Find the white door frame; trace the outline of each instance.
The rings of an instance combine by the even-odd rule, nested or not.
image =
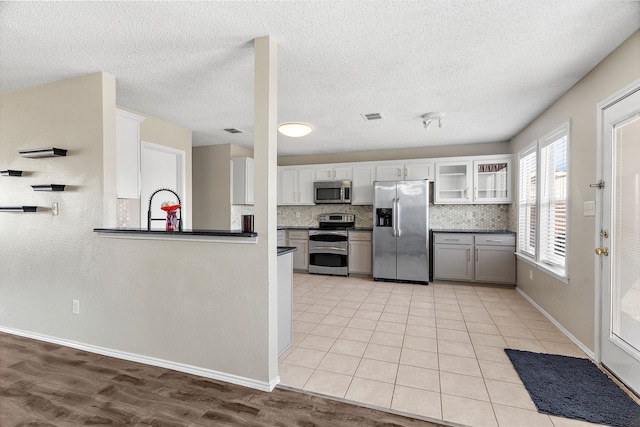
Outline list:
[[[180,196],[183,207],[187,205],[186,180],[186,155],[185,151],[166,146],[153,143],[147,141],[141,140],[140,147],[140,180],[140,208],[141,222],[147,217],[148,203],[148,198],[142,199],[142,182],[143,177],[142,164],[143,154],[145,149],[153,150],[175,155],[177,159],[178,188],[176,189]],[[183,216],[183,212],[181,212],[181,216],[183,223],[183,229],[190,229],[192,224],[187,224],[186,218]]]
[[[611,164],[605,164],[603,153],[605,149],[605,132],[609,132],[609,127],[604,121],[605,112],[608,108],[629,96],[640,90],[640,79],[637,79],[597,104],[597,169],[596,178],[597,182],[607,181],[609,179]],[[608,321],[602,317],[604,283],[601,262],[596,262],[594,275],[595,280],[595,355],[597,364],[602,362],[602,356],[603,322]],[[606,225],[603,220],[604,213],[603,208],[604,197],[602,191],[596,191],[596,205],[598,208],[596,219],[596,227],[594,231],[594,249],[599,246],[602,239],[600,233]],[[603,185],[612,185],[609,181]]]

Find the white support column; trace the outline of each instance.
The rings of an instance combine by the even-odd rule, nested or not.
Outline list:
[[[256,278],[256,292],[264,293],[264,300],[268,307],[268,351],[268,381],[274,387],[278,380],[277,327],[277,212],[276,204],[277,190],[277,42],[269,36],[255,38],[255,49],[254,148],[254,205],[255,227],[258,234],[259,260],[252,260],[252,262],[258,261],[263,267],[264,275]]]

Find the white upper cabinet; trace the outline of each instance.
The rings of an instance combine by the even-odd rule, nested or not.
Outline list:
[[[232,197],[232,204],[241,205],[254,205],[254,159],[247,157],[242,157],[240,158],[231,158]]]
[[[427,162],[422,161],[418,162],[386,162],[377,166],[376,169],[376,181],[422,180],[424,179],[433,180],[434,178],[434,162]]]
[[[140,168],[140,135],[139,126],[145,118],[116,108],[116,198],[130,198],[135,199],[140,198],[139,178]]]
[[[425,180],[423,179],[434,180],[434,162],[412,162],[410,163],[406,163],[404,169],[404,179],[407,180]]]
[[[392,164],[386,164],[380,165],[376,167],[376,181],[386,181],[403,180],[404,172],[404,163],[394,163]]]
[[[279,167],[279,182],[278,205],[314,205],[313,188],[314,181],[351,180],[351,200],[354,205],[373,205],[373,181],[428,180],[434,182],[434,203],[439,204],[488,204],[511,203],[512,199],[511,183],[512,179],[512,156],[507,154],[456,157],[433,159],[411,159],[395,161],[365,162]]]
[[[473,174],[471,173],[472,161],[468,160],[467,161],[445,162],[436,162],[434,203],[447,204],[460,204],[472,202],[472,184]]]
[[[351,199],[353,205],[372,205],[374,193],[373,186],[375,171],[375,166],[372,165],[353,166],[353,172],[351,192],[352,192]]]
[[[351,165],[324,165],[315,168],[315,180],[320,181],[328,181],[335,180],[339,181],[352,179],[352,169]]]
[[[511,203],[512,199],[511,181],[512,182],[511,155],[498,155],[494,157],[484,156],[474,159],[456,161],[436,162],[435,194],[434,203],[439,204],[462,204],[466,203],[481,204],[490,204]]]
[[[286,167],[280,167],[278,173],[278,184],[279,188],[278,195],[278,205],[314,205],[313,188],[313,184],[315,180],[315,168]]]
[[[474,161],[473,165],[474,171],[474,203],[508,203],[512,202],[511,177],[512,172],[510,159],[489,159]]]

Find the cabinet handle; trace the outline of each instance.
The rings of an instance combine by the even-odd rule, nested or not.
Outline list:
[[[465,193],[465,198],[468,199],[469,199],[469,188],[466,188]]]
[[[459,239],[449,238],[445,238],[445,241],[459,241]]]
[[[467,261],[470,261],[471,259],[471,254],[470,256],[471,249],[467,249]]]
[[[478,248],[476,248],[475,251],[475,261],[478,261]]]
[[[485,241],[490,242],[495,242],[499,243],[504,241],[502,240],[492,239],[488,239]]]
[[[336,172],[334,169],[333,171],[333,176],[334,180],[336,176]]]
[[[398,168],[398,177],[402,177],[402,169],[400,168]]]
[[[352,251],[352,245],[353,244],[349,243],[349,250],[348,254],[351,255]]]
[[[405,177],[408,177],[409,176],[409,172],[408,168],[405,167],[404,170]]]
[[[298,191],[298,202],[301,202],[301,193],[302,192]]]

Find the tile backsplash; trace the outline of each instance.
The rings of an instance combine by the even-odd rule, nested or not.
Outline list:
[[[278,216],[278,226],[307,226],[318,227],[318,217],[320,214],[333,213],[343,213],[354,214],[356,219],[356,227],[372,227],[373,222],[372,215],[373,206],[367,205],[335,205],[328,204],[324,205],[302,206],[278,206],[277,210]]]
[[[438,229],[472,229],[505,230],[510,228],[510,215],[511,205],[507,204],[499,205],[439,205],[429,204],[429,228]],[[356,217],[356,227],[373,227],[373,207],[369,205],[317,205],[313,206],[278,206],[278,226],[318,226],[317,218],[319,214],[336,212],[345,213],[353,213]]]
[[[231,230],[238,230],[242,229],[242,215],[249,215],[254,213],[254,205],[231,205]]]

